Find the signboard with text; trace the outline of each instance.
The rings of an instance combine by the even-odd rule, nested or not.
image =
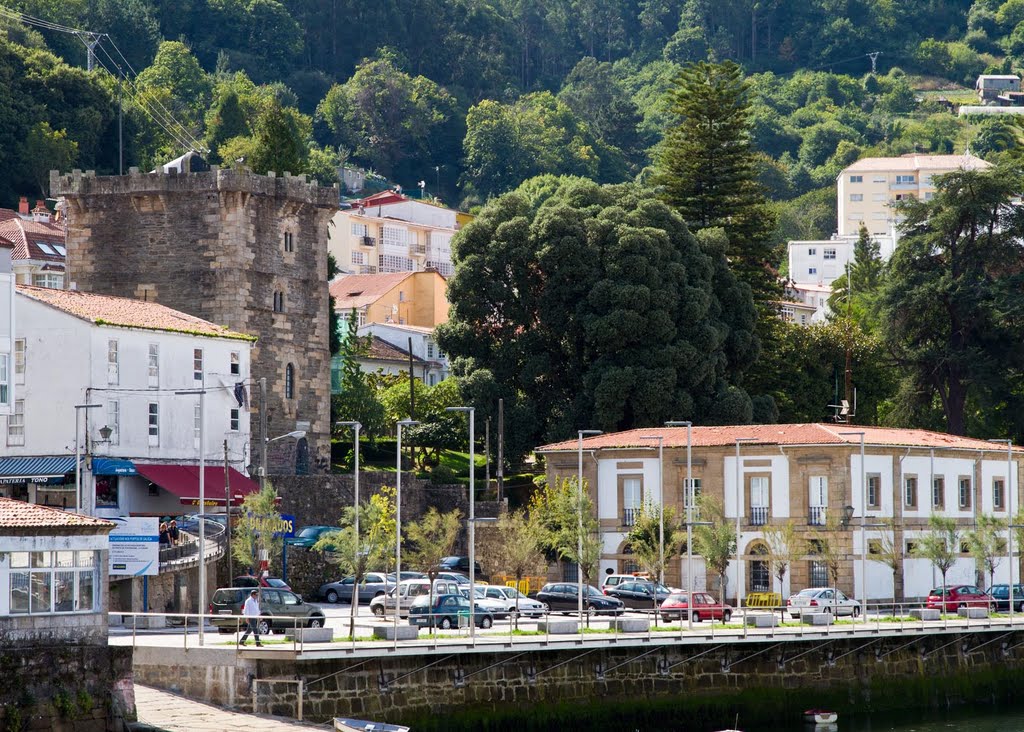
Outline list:
[[[159,574],[159,518],[139,517],[117,517],[109,519],[117,525],[109,536],[109,574],[134,576],[155,575]]]

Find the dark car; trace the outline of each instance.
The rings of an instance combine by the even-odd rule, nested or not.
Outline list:
[[[621,583],[614,586],[607,587],[604,594],[621,600],[627,608],[644,609],[653,610],[660,606],[671,594],[670,590],[659,583],[647,580],[640,580]]]
[[[383,595],[395,585],[394,575],[386,575],[380,572],[367,572],[360,583],[357,593],[358,601],[368,601],[378,596]],[[330,603],[336,603],[340,601],[351,602],[353,592],[354,576],[351,575],[340,580],[324,584],[319,588],[318,595]]]
[[[289,547],[296,548],[311,549],[317,542],[323,534],[330,532],[339,530],[337,526],[315,525],[311,525],[302,528],[294,537],[286,538],[285,542]]]
[[[421,627],[438,627],[444,629],[456,628],[467,623],[470,615],[470,600],[460,594],[446,594],[435,596],[432,605],[428,594],[416,599],[409,608],[409,624]],[[475,622],[478,627],[485,629],[492,627],[495,616],[478,606],[475,609]]]
[[[686,620],[691,613],[694,622],[700,622],[705,619],[720,620],[724,623],[728,623],[732,615],[732,610],[731,606],[721,603],[708,593],[694,591],[673,593],[661,605],[660,613],[665,622],[669,622],[674,619]]]
[[[927,598],[926,607],[930,609],[939,609],[945,612],[955,612],[962,607],[990,607],[990,598],[977,587],[970,585],[954,585],[952,586],[940,587],[932,589]]]
[[[450,556],[442,559],[438,565],[440,570],[460,573],[468,577],[470,565],[468,556]],[[475,579],[479,581],[489,581],[489,576],[484,573],[478,561],[474,563],[474,571]]]
[[[305,602],[300,596],[290,591],[267,588],[261,588],[259,592],[260,611],[262,616],[277,616],[261,618],[258,627],[260,634],[267,634],[272,631],[282,633],[289,628],[298,627],[320,628],[324,626],[325,618],[322,610],[316,606]],[[245,628],[245,620],[241,617],[242,607],[252,591],[251,587],[217,589],[213,595],[208,609],[210,615],[214,616],[210,621],[222,634]]]
[[[236,576],[232,581],[232,587],[265,587],[278,589],[291,590],[290,586],[281,579],[272,577],[258,577],[251,575]]]
[[[997,610],[1009,610],[1009,585],[1005,584],[998,584],[990,587],[986,592],[990,599],[992,607]],[[1013,597],[1014,601],[1013,608],[1014,612],[1024,612],[1024,585],[1015,583],[1013,591]]]
[[[562,612],[570,613],[578,611],[578,601],[579,583],[559,582],[544,585],[535,597],[537,601],[547,604],[552,612]],[[617,598],[606,596],[595,587],[588,585],[584,586],[583,605],[585,611],[596,614],[621,614],[624,609],[624,603]]]

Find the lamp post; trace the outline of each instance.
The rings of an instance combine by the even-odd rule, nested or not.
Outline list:
[[[399,592],[401,581],[400,569],[401,563],[401,478],[402,474],[401,455],[401,440],[403,427],[410,427],[420,425],[419,421],[407,419],[397,422],[397,448],[396,469],[397,473],[396,488],[396,535],[395,558],[396,562],[395,573],[396,579],[395,598],[394,633],[396,648],[398,635],[397,629],[400,610],[400,597]]]
[[[1006,488],[1008,540],[1009,580],[1008,588],[1009,618],[1012,625],[1014,613],[1014,592],[1013,539],[1013,515],[1012,511],[1014,491],[1012,487],[1012,473],[1013,469],[1012,454],[1012,439],[990,439],[989,442],[998,443],[1006,442],[1007,446],[1007,465]]]
[[[867,617],[868,598],[867,593],[866,560],[867,553],[866,538],[867,509],[866,498],[866,473],[865,450],[865,431],[851,431],[838,433],[842,436],[859,436],[860,442],[861,502],[862,519],[861,524],[861,538],[862,542],[861,561],[861,594],[865,612],[865,621]]]
[[[78,405],[74,405],[75,413],[75,465],[76,487],[76,509],[79,514],[84,513],[83,508],[83,502],[81,473],[82,469],[80,451],[79,432],[80,414],[80,410],[86,410],[99,408],[103,405],[97,404],[82,404]]]
[[[736,448],[735,458],[736,464],[735,468],[736,524],[735,530],[736,534],[737,588],[737,610],[742,606],[742,579],[741,540],[741,519],[742,477],[740,448],[742,443],[756,442],[758,438],[735,438]],[[724,602],[724,588],[722,588],[722,602]]]
[[[450,412],[464,412],[468,414],[469,432],[469,507],[468,530],[469,547],[470,613],[470,637],[475,641],[475,629],[476,625],[475,612],[475,407],[460,406],[445,408]]]
[[[692,568],[692,533],[693,517],[692,512],[694,501],[694,487],[692,477],[692,421],[669,421],[664,424],[668,427],[676,427],[685,426],[687,430],[687,465],[685,493],[686,507],[687,549],[687,596],[688,603],[693,591]],[[692,630],[692,614],[687,612],[687,624],[688,630]]]
[[[359,492],[359,436],[362,424],[357,421],[341,421],[336,423],[336,427],[351,427],[353,431],[354,467],[354,535],[355,561],[356,579],[360,578],[358,573],[361,550],[360,550],[359,513],[360,509]],[[358,583],[353,584],[353,594],[350,599],[351,618],[350,631],[353,641],[355,637],[355,626],[359,603],[358,594]]]
[[[583,537],[583,437],[602,434],[601,430],[578,430],[578,481],[577,485],[578,499],[577,515],[578,513],[577,570],[578,598],[578,610],[581,634],[583,630],[583,607],[584,587],[582,571]]]
[[[205,403],[206,388],[199,389],[175,391],[175,395],[198,395],[199,399],[199,536],[198,548],[199,560],[198,566],[199,582],[199,589],[198,608],[199,612],[198,627],[199,644],[203,646],[204,638],[204,632],[206,601],[205,530]]]

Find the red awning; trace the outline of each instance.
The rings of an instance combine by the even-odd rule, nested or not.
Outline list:
[[[145,464],[135,463],[135,467],[138,473],[156,485],[178,496],[182,505],[199,505],[199,467],[194,465]],[[223,466],[205,466],[204,496],[206,505],[225,505],[225,479]],[[229,482],[233,506],[240,505],[246,496],[260,490],[257,483],[233,468],[229,468]]]

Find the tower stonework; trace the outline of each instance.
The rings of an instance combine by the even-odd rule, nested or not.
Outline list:
[[[151,300],[257,337],[247,387],[254,423],[249,463],[259,463],[258,404],[259,380],[267,378],[268,438],[300,429],[307,430],[306,441],[278,440],[268,446],[268,473],[315,472],[330,465],[330,374],[327,257],[328,223],[338,207],[338,189],[321,187],[302,176],[255,175],[247,170],[214,168],[207,172],[179,174],[130,172],[127,176],[97,176],[77,170],[66,176],[51,171],[51,195],[67,202],[67,281],[82,291]],[[227,373],[228,368],[209,365],[210,372]],[[291,364],[290,396],[287,372]]]

